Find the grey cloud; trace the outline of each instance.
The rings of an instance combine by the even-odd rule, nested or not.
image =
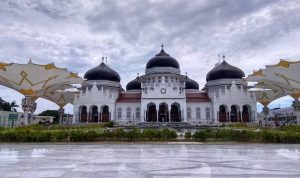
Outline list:
[[[294,47],[299,45],[300,34],[299,30],[300,8],[297,1],[267,0],[238,1],[234,0],[208,0],[196,1],[192,0],[152,1],[142,1],[138,0],[122,1],[105,0],[99,1],[90,1],[82,0],[76,1],[66,0],[62,1],[56,0],[51,1],[21,0],[5,0],[0,2],[0,60],[7,62],[26,62],[30,56],[37,63],[45,63],[54,62],[58,66],[65,67],[82,75],[89,69],[99,64],[102,56],[107,56],[109,65],[121,74],[123,88],[129,80],[135,79],[137,71],[140,75],[144,73],[146,62],[160,50],[160,43],[164,41],[166,51],[180,61],[182,73],[187,71],[190,77],[196,79],[202,86],[205,82],[205,75],[214,65],[217,61],[217,53],[225,51],[228,62],[243,69],[248,73],[268,63],[275,63],[274,59],[280,59],[282,54],[296,58],[300,55]],[[8,95],[13,98],[10,91]],[[279,54],[278,49],[283,51]]]

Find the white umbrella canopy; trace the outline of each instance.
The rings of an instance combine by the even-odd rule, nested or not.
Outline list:
[[[266,106],[273,101],[284,96],[286,96],[286,94],[281,91],[277,90],[271,90],[259,89],[261,90],[252,91],[250,92],[254,92],[258,102],[265,106]]]
[[[265,80],[271,81],[276,83],[280,83],[294,89],[300,89],[300,61],[291,61],[283,60],[281,59],[279,63],[275,65],[270,65],[266,66],[266,69],[261,69],[257,71],[254,72],[245,79],[248,81],[255,81],[257,82]]]
[[[0,63],[0,84],[15,90],[26,96],[29,96],[33,98],[37,98],[43,96],[44,93],[66,88],[71,86],[71,84],[81,84],[82,80],[76,73],[71,72],[64,68],[59,68],[54,65],[54,63],[46,64],[44,65],[31,63],[31,59],[27,64],[5,63]]]
[[[259,96],[265,96],[272,95],[269,97],[274,98],[271,96],[281,96],[277,98],[279,98],[286,95],[289,95],[296,99],[300,98],[300,61],[291,61],[283,60],[281,59],[279,63],[275,65],[270,65],[266,66],[266,69],[261,69],[257,71],[255,71],[244,80],[252,82],[257,82],[257,84],[253,87],[258,88],[268,89],[273,90],[267,92],[268,94],[258,90],[262,94],[256,94]],[[260,99],[258,96],[257,98],[258,102]],[[267,102],[264,99],[263,102]]]
[[[74,98],[76,93],[78,93],[79,92],[63,91],[53,91],[51,92],[47,93],[41,97],[48,100],[49,100],[55,103],[61,108],[62,108],[66,105],[70,103],[71,104],[73,104]]]
[[[286,94],[284,95],[289,95],[294,98],[296,99],[300,97],[300,89],[294,88],[293,88],[290,86],[285,84],[272,81],[266,80],[260,80],[255,86],[255,88],[271,89],[272,90],[276,92],[277,91],[281,91],[279,92]]]

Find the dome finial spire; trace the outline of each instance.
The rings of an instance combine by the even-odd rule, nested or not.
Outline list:
[[[139,77],[139,73],[137,73],[137,77]]]
[[[225,61],[225,54],[223,52],[223,61]]]
[[[104,57],[102,57],[102,63],[104,63]]]
[[[161,45],[162,51],[164,48],[164,46],[163,41]]]

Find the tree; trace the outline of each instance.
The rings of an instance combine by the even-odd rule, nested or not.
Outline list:
[[[59,114],[57,110],[46,110],[37,115],[40,116],[50,116],[54,117],[53,122],[59,122]]]
[[[17,111],[16,107],[20,107],[16,104],[16,101],[12,101],[11,103],[7,102],[2,99],[0,99],[0,109],[4,111],[8,111],[17,112]]]
[[[0,111],[1,111],[5,102],[0,96]]]

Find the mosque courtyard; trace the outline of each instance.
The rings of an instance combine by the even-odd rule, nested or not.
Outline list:
[[[300,171],[298,168],[300,161],[300,150],[298,145],[268,144],[195,144],[167,143],[158,145],[148,144],[62,144],[57,145],[53,144],[7,144],[1,145],[0,154],[0,169],[2,178],[19,177],[29,178],[34,177],[64,177],[68,178],[83,177],[87,178],[91,177],[180,177],[300,177]]]

